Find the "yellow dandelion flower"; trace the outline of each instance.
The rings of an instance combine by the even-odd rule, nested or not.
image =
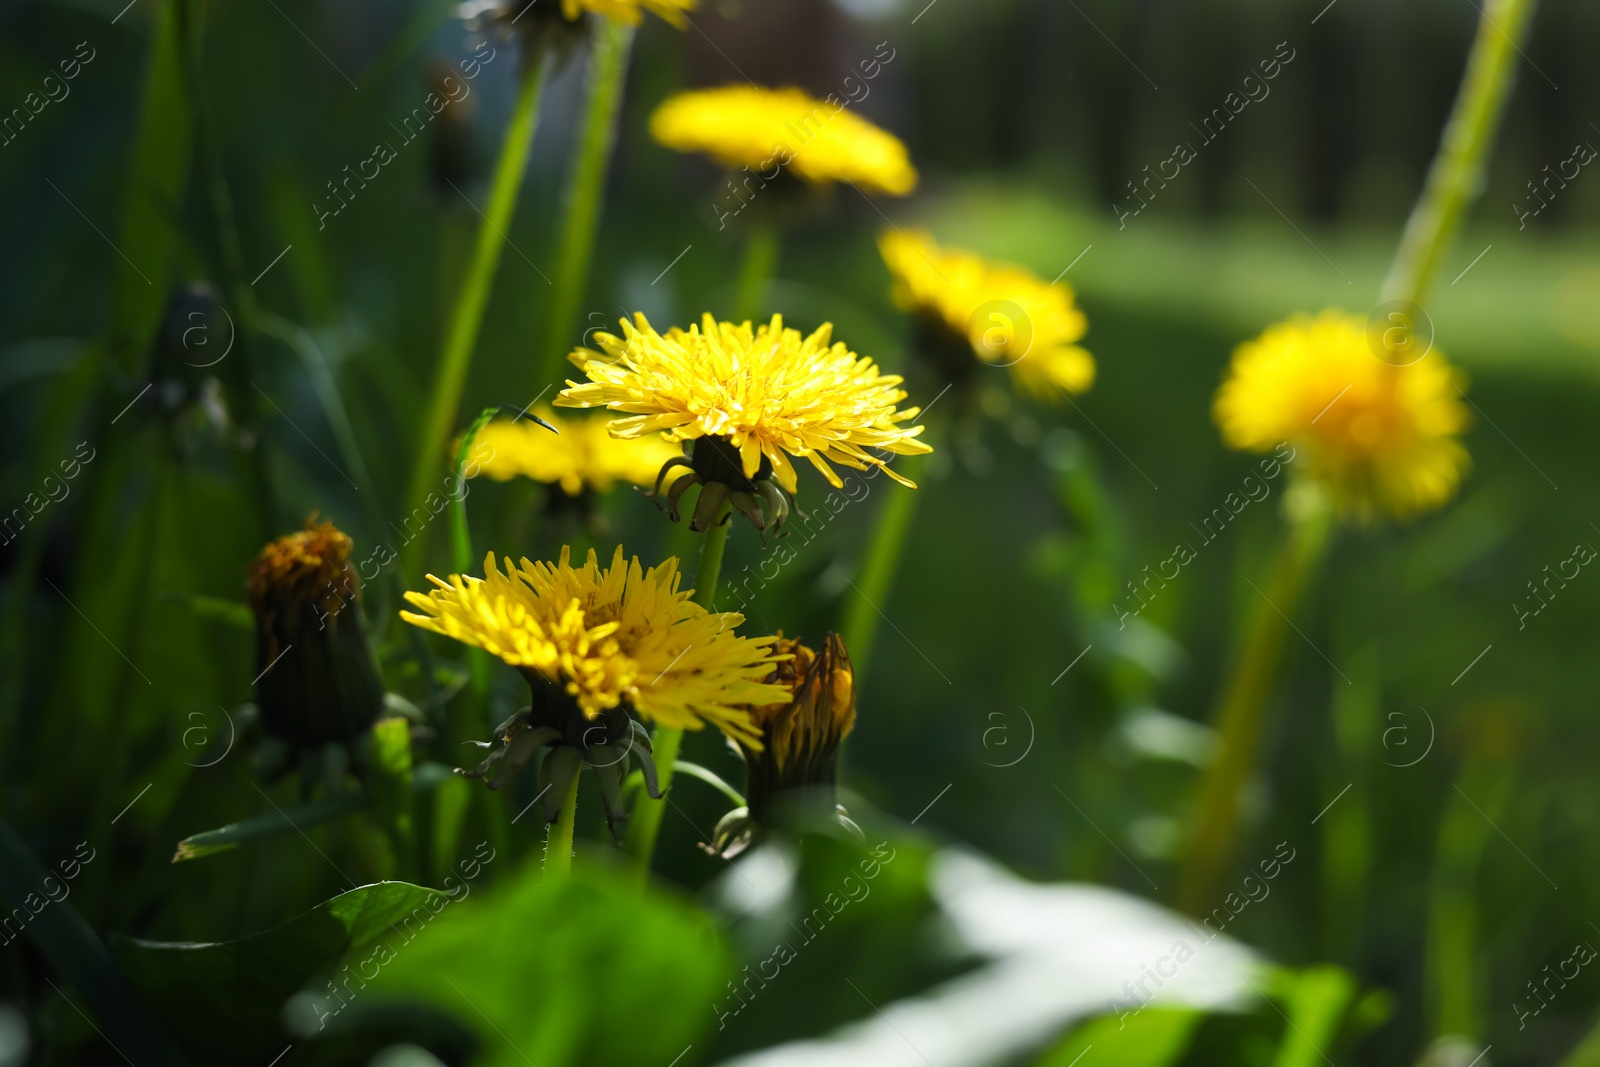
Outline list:
[[[833,341],[831,323],[806,336],[784,326],[779,314],[760,328],[717,321],[707,313],[700,325],[659,334],[640,313],[632,323],[622,319],[622,337],[600,332],[594,336],[603,352],[580,348],[569,357],[591,380],[587,383],[570,382],[554,403],[567,407],[602,407],[632,416],[611,421],[610,433],[627,439],[660,432],[676,442],[720,438],[732,449],[745,479],[756,479],[768,469],[781,487],[792,494],[798,482],[790,457],[805,458],[836,488],[843,485],[831,462],[862,471],[875,466],[903,484],[915,488],[869,449],[898,454],[928,453],[932,448],[915,439],[924,428],[902,426],[920,413],[920,408],[895,409],[906,396],[899,376],[881,374],[874,362]]]
[[[666,100],[651,117],[650,132],[659,143],[680,152],[701,152],[732,168],[752,167],[763,172],[775,166],[786,166],[797,176],[814,184],[847,182],[898,196],[910,194],[919,178],[900,139],[852,113],[835,98],[821,101],[795,88],[771,89],[745,85],[683,92]]]
[[[567,496],[576,497],[586,490],[606,494],[619,481],[641,486],[653,485],[664,463],[682,454],[681,449],[656,436],[634,440],[614,438],[608,431],[606,418],[559,417],[543,405],[535,412],[558,431],[554,434],[530,420],[497,420],[482,427],[475,439],[473,448],[486,447],[490,454],[477,465],[478,473],[504,482],[518,476],[560,486]]]
[[[435,588],[428,593],[408,592],[405,599],[422,613],[401,612],[403,620],[482,650],[560,688],[591,721],[622,705],[642,717],[678,729],[698,729],[709,722],[743,744],[760,746],[760,736],[744,706],[789,699],[788,690],[761,682],[774,664],[773,638],[749,639],[733,633],[744,617],[736,613],[711,613],[690,601],[691,591],[682,591],[675,557],[645,572],[636,557],[627,562],[619,545],[609,567],[602,570],[592,549],[584,566],[573,568],[566,546],[556,564],[505,561],[502,573],[492,552],[485,559],[485,578],[451,575],[448,581],[429,576]]]
[[[1436,351],[1403,367],[1384,361],[1375,353],[1362,318],[1330,309],[1317,317],[1301,316],[1275,325],[1235,350],[1229,375],[1215,398],[1214,415],[1229,447],[1264,452],[1287,440],[1297,448],[1307,473],[1325,484],[1342,507],[1364,517],[1381,510],[1401,517],[1438,507],[1453,495],[1470,460],[1458,437],[1469,420],[1461,391],[1465,378]]]
[[[1041,399],[1058,400],[1061,392],[1080,393],[1091,387],[1096,373],[1093,357],[1076,343],[1086,334],[1087,318],[1075,305],[1071,288],[1061,283],[1047,283],[1022,267],[991,261],[959,249],[941,248],[924,232],[903,233],[892,230],[880,236],[879,249],[894,278],[894,299],[901,308],[919,313],[946,333],[962,339],[983,363],[1009,367],[1018,383]]]
[[[577,20],[584,12],[592,12],[616,22],[632,25],[639,25],[644,11],[649,11],[681,29],[687,25],[687,19],[683,12],[696,9],[697,0],[561,0],[563,14],[569,20]]]

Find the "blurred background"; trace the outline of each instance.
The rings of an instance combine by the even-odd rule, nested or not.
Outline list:
[[[983,422],[935,459],[859,694],[859,724],[843,755],[844,803],[913,859],[894,888],[737,1034],[704,1010],[659,1061],[692,1042],[687,1065],[821,1035],[978,966],[971,952],[945,952],[933,892],[915,877],[944,847],[969,847],[1033,883],[1091,883],[1170,905],[1186,807],[1216,744],[1209,722],[1239,626],[1280,529],[1279,491],[1242,513],[1143,613],[1121,625],[1113,605],[1256,468],[1221,445],[1209,409],[1232,347],[1292,312],[1370,311],[1454,97],[1480,12],[1472,0],[1336,1],[708,0],[685,31],[648,19],[635,43],[592,273],[575,337],[640,310],[661,326],[733,310],[739,230],[717,226],[717,171],[652,143],[648,113],[677,88],[745,81],[836,93],[864,58],[885,61],[858,111],[905,140],[924,181],[909,201],[869,200],[847,187],[788,235],[767,302],[798,328],[821,325],[911,381],[912,402],[928,404],[940,388],[905,365],[912,323],[892,306],[876,235],[895,224],[1064,280],[1088,316],[1094,390],[1056,407],[989,392]],[[0,815],[47,868],[86,841],[96,852],[69,899],[169,1027],[194,1025],[197,972],[154,978],[116,939],[219,942],[272,929],[356,884],[394,876],[352,821],[313,832],[325,863],[290,834],[185,865],[168,862],[179,838],[270,810],[233,740],[231,711],[252,700],[255,642],[241,616],[245,567],[263,543],[319,511],[368,547],[395,539],[433,369],[515,91],[518,45],[502,38],[465,99],[327,219],[335,184],[479,41],[445,3],[295,0],[184,6],[199,68],[167,85],[146,83],[172,3],[12,1],[0,8],[0,504],[9,513],[73,455],[84,471],[0,544]],[[1582,172],[1550,197],[1546,174],[1600,139],[1600,10],[1576,0],[1546,0],[1537,10],[1484,187],[1426,305],[1438,347],[1470,376],[1472,470],[1455,502],[1422,520],[1345,528],[1296,621],[1246,808],[1238,874],[1286,841],[1297,857],[1226,932],[1294,975],[1331,965],[1352,988],[1328,1048],[1284,1052],[1285,1018],[1259,1003],[1218,1013],[1168,1059],[1097,1059],[1065,1027],[969,1062],[1508,1064],[1600,1063],[1591,1041],[1600,977],[1547,977],[1600,932],[1593,629],[1600,579],[1573,578],[1535,619],[1520,614],[1546,573],[1600,538],[1592,414],[1600,403],[1600,180]],[[553,75],[456,427],[489,404],[519,408],[551,387],[541,346],[552,241],[585,82],[581,43]],[[677,978],[716,997],[751,954],[740,933],[698,934],[728,864],[694,847],[728,806],[717,792],[680,787],[659,848],[664,886],[630,922],[655,959],[606,973],[576,933],[526,990],[530,1002],[564,980],[673,985],[673,955],[720,946]],[[688,551],[686,535],[625,489],[590,530],[544,521],[540,487],[484,482],[469,498],[475,549],[550,558],[564,540],[658,557]],[[793,563],[743,607],[755,631],[818,635],[841,622],[881,494],[875,492],[813,536],[795,535]],[[51,955],[25,939],[0,947],[0,1063],[115,1063],[109,1044],[52,982]],[[217,264],[233,254],[268,330],[245,339],[251,364],[171,360],[185,284],[223,285]],[[339,1062],[368,1062],[365,1045],[314,1051],[266,994],[250,1015],[259,1046],[185,1045],[192,1062]],[[391,587],[373,584],[365,606],[389,688],[442,715],[398,621]],[[399,566],[407,590],[452,567],[443,527]],[[1214,138],[1197,129],[1271,59],[1280,71]],[[1136,184],[1180,141],[1201,150],[1154,198]],[[738,764],[716,737],[690,736],[690,756],[735,781]],[[541,902],[523,918],[607,930],[607,917]],[[336,390],[367,470],[350,471],[325,390]],[[72,57],[82,69],[43,109],[15,111]],[[437,961],[451,967],[506,931],[486,922]],[[577,1044],[550,1062],[619,1062],[638,1051]],[[655,994],[617,1001],[647,1021],[680,1006]],[[536,864],[543,832],[521,823],[512,862]],[[758,565],[768,550],[736,535],[727,571]],[[579,812],[598,864],[606,835],[594,803]],[[816,848],[805,875],[826,886],[834,858]],[[206,340],[222,353],[235,325],[211,315]],[[238,227],[233,250],[214,224],[220,196]],[[496,709],[519,700],[510,671],[495,680]],[[201,108],[210,141],[178,135]],[[1114,991],[1146,961],[1114,965]],[[867,992],[821,986],[850,972]],[[211,1027],[247,1025],[210,1006]],[[285,989],[323,978],[311,963]]]

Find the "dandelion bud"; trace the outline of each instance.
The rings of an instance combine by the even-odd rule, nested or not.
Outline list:
[[[776,664],[765,681],[790,691],[788,702],[750,707],[751,719],[763,738],[761,749],[739,743],[747,768],[746,789],[747,807],[725,816],[714,835],[716,846],[725,855],[742,850],[762,828],[787,825],[809,825],[835,818],[852,834],[860,834],[837,803],[836,780],[838,749],[856,721],[853,670],[840,635],[830,632],[820,651],[815,652],[796,639],[779,638],[773,652],[791,657]]]
[[[246,596],[257,623],[257,700],[268,751],[277,751],[280,763],[297,758],[304,765],[306,758],[334,746],[346,746],[367,732],[383,705],[383,685],[367,640],[359,606],[357,575],[349,562],[352,540],[327,521],[315,526],[309,519],[305,529],[270,542],[250,565]]]

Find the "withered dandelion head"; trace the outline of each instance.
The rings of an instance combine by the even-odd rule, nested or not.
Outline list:
[[[808,183],[820,185],[842,182],[896,196],[909,195],[919,178],[900,139],[853,113],[839,100],[819,100],[795,88],[772,89],[745,85],[686,91],[669,98],[651,115],[650,132],[659,143],[678,152],[700,152],[729,167],[766,169],[779,164]]]
[[[622,335],[595,334],[600,350],[578,349],[569,358],[590,380],[585,383],[571,382],[554,403],[566,407],[602,407],[625,416],[610,422],[610,434],[625,439],[660,433],[670,440],[695,443],[692,456],[671,461],[693,471],[672,485],[673,508],[691,484],[703,484],[692,525],[703,530],[729,498],[760,529],[781,523],[798,482],[791,457],[808,459],[835,488],[843,484],[831,464],[862,470],[878,467],[899,483],[915,488],[875,453],[918,454],[932,451],[917,439],[923,427],[902,425],[918,416],[919,408],[896,409],[906,396],[898,376],[882,374],[874,362],[833,341],[831,323],[806,336],[784,326],[780,315],[761,327],[717,321],[707,313],[700,325],[659,334],[642,314],[621,322]]]
[[[1315,317],[1300,316],[1273,326],[1235,350],[1228,375],[1215,400],[1214,416],[1229,447],[1264,452],[1288,440],[1303,457],[1305,474],[1323,483],[1341,509],[1364,518],[1380,512],[1402,517],[1437,508],[1453,497],[1470,459],[1459,438],[1468,421],[1463,377],[1436,349],[1403,366],[1385,360],[1374,351],[1363,318],[1330,309]]]
[[[921,315],[932,356],[952,349],[975,357],[984,364],[1009,368],[1017,383],[1042,400],[1059,401],[1063,393],[1082,393],[1092,386],[1096,368],[1092,356],[1077,344],[1087,330],[1087,318],[1075,304],[1072,289],[1063,283],[1049,283],[1020,267],[992,261],[963,250],[940,247],[927,233],[890,230],[880,236],[879,249],[894,279],[893,295],[898,306]]]
[[[358,578],[349,561],[353,541],[330,522],[314,524],[314,517],[304,529],[268,543],[250,565],[246,586],[247,600],[256,620],[258,708],[264,732],[273,743],[263,761],[269,774],[287,767],[290,758],[330,746],[344,746],[366,733],[383,705],[383,685],[367,641],[359,605]]]

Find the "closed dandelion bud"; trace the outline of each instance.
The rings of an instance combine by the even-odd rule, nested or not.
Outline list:
[[[836,778],[839,746],[855,724],[855,694],[853,673],[847,651],[838,633],[830,633],[818,652],[793,639],[779,638],[773,650],[777,655],[791,657],[776,664],[764,681],[787,690],[791,697],[785,702],[749,707],[752,722],[761,734],[761,748],[738,742],[746,764],[746,808],[733,811],[719,823],[714,839],[717,849],[727,855],[738,853],[763,829],[776,826],[809,827],[835,819],[856,837],[860,833],[837,802]]]
[[[270,542],[250,565],[246,596],[257,623],[257,700],[262,726],[269,740],[263,752],[269,774],[295,760],[304,768],[320,762],[330,747],[347,746],[367,733],[383,705],[383,685],[367,639],[359,605],[357,576],[349,562],[352,540],[328,521],[315,526],[310,520],[305,529]]]

